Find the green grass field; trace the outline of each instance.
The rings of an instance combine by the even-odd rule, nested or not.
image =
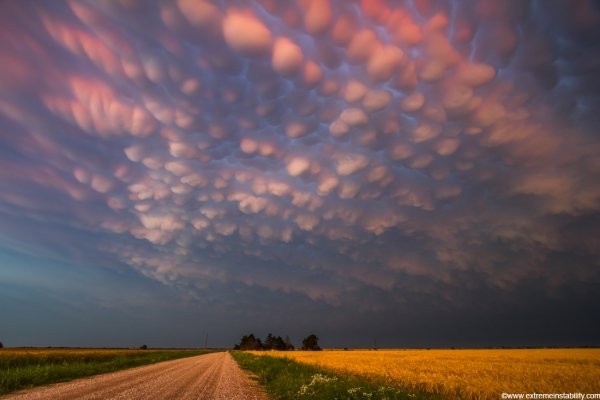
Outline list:
[[[213,351],[185,350],[137,350],[115,349],[60,349],[56,348],[46,349],[22,348],[24,349],[0,349],[0,395],[18,390],[51,383],[71,380],[77,378],[124,369],[137,366],[186,357],[208,353]]]
[[[403,392],[392,386],[384,380],[371,380],[350,374],[340,374],[314,366],[299,363],[286,358],[271,357],[267,355],[259,356],[240,351],[234,351],[230,353],[243,369],[257,376],[259,383],[263,385],[270,397],[275,400],[307,399],[314,400],[329,400],[333,399],[356,400],[368,399],[375,400],[402,400],[436,399],[433,395]]]

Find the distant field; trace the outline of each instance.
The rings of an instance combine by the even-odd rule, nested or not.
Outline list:
[[[253,352],[254,354],[289,358],[305,364],[314,365],[337,372],[348,373],[375,379],[386,379],[395,386],[404,390],[437,394],[447,398],[476,399],[499,399],[502,393],[561,393],[565,392],[600,393],[600,349],[503,349],[501,350],[391,350],[365,351],[361,350],[309,352],[300,351],[286,352]]]
[[[16,390],[88,376],[152,363],[208,353],[209,351],[185,350],[136,350],[114,349],[60,349],[56,348],[48,349],[44,348],[38,349],[25,348],[21,349],[0,349],[0,395]]]

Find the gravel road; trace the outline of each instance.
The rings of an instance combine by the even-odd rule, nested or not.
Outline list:
[[[238,366],[229,353],[220,352],[159,363],[95,376],[18,392],[0,398],[4,400],[13,399],[155,399],[202,399],[235,400],[266,400],[267,397],[257,384],[253,381]]]

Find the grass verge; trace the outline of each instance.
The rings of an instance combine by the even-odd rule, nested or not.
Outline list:
[[[180,350],[142,350],[98,349],[0,349],[0,395],[19,390],[47,384],[71,380],[77,378],[124,369],[147,364],[204,354],[212,351]]]
[[[337,400],[360,400],[364,399],[379,400],[407,400],[434,399],[439,398],[428,394],[414,393],[406,393],[390,385],[384,381],[370,380],[349,374],[336,373],[325,369],[296,362],[286,358],[279,358],[267,356],[259,356],[240,351],[232,351],[231,354],[242,368],[256,375],[272,399],[277,400],[284,399]]]

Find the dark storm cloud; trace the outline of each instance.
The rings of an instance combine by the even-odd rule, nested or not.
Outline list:
[[[94,257],[99,265],[122,265],[203,301],[238,307],[265,307],[273,293],[303,311],[315,302],[349,316],[354,309],[388,315],[417,306],[425,310],[462,310],[496,292],[510,297],[533,281],[543,297],[554,299],[564,287],[581,287],[583,298],[598,299],[591,288],[599,282],[600,146],[598,135],[600,11],[590,2],[284,1],[178,1],[132,2],[4,3],[1,15],[0,144],[0,234],[10,238],[14,246],[36,255],[51,250],[67,258]]]

